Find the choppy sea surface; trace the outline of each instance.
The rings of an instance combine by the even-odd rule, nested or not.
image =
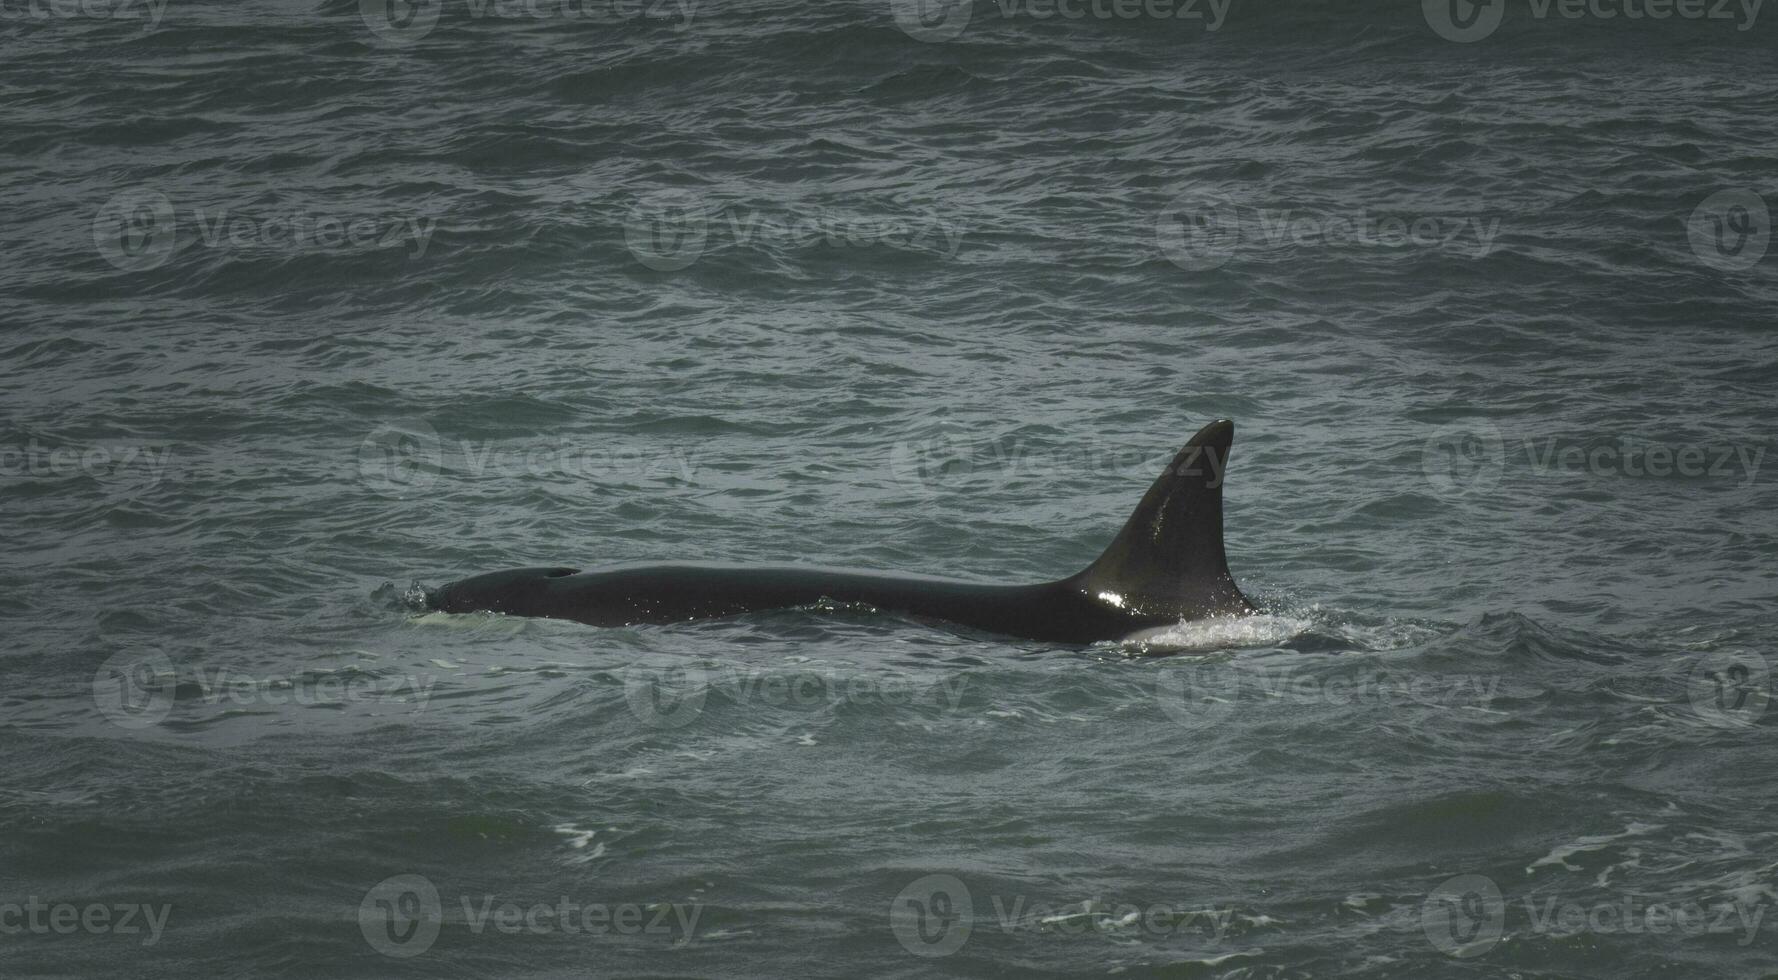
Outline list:
[[[1755,3],[978,2],[310,3],[4,1],[0,256],[0,617],[0,971],[9,977],[1778,977],[1778,887],[1774,731],[1778,255],[1767,255],[1778,177],[1774,17]],[[1225,494],[1230,565],[1265,613],[1082,650],[972,634],[848,607],[630,630],[424,611],[418,590],[503,566],[689,560],[849,566],[1004,582],[1059,578],[1094,559],[1171,453],[1205,421],[1237,421]]]

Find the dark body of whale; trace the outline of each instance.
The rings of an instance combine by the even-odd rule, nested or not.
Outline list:
[[[1233,434],[1232,422],[1218,419],[1195,434],[1148,490],[1128,521],[1103,554],[1082,572],[1056,581],[1027,585],[995,585],[935,578],[809,568],[668,564],[581,571],[565,567],[529,568],[479,575],[439,588],[426,596],[429,607],[446,612],[492,611],[514,615],[568,619],[596,626],[658,624],[732,616],[753,611],[810,606],[824,601],[851,604],[1018,637],[1072,644],[1121,639],[1188,620],[1255,611],[1228,573],[1222,537],[1222,483]]]

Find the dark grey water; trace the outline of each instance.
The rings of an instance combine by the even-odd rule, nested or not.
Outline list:
[[[1778,258],[1767,254],[1778,152],[1771,13],[1754,4],[1190,4],[1073,3],[904,8],[885,2],[381,6],[376,3],[4,3],[0,424],[0,604],[8,635],[0,709],[0,967],[7,976],[265,977],[826,976],[1772,976],[1778,934],[1771,693]],[[1001,581],[1059,577],[1092,560],[1171,452],[1215,416],[1239,426],[1226,493],[1231,566],[1266,614],[1083,651],[955,633],[862,610],[802,610],[670,628],[619,629],[422,613],[415,589],[507,565],[686,559],[855,566]]]

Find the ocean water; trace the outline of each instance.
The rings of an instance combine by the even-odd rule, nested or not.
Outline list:
[[[1778,173],[1774,17],[1755,3],[1063,3],[432,3],[5,2],[0,377],[0,610],[7,631],[0,702],[0,971],[9,977],[1749,977],[1778,976],[1778,842],[1772,789],[1778,256],[1767,254]],[[1092,561],[1173,450],[1214,417],[1238,425],[1225,494],[1231,568],[1265,613],[1082,650],[973,634],[846,607],[630,630],[424,611],[418,590],[502,566],[687,560],[836,565],[1010,582],[1060,577]]]

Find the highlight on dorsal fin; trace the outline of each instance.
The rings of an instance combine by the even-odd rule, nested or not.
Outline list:
[[[1084,591],[1119,606],[1141,612],[1194,618],[1212,615],[1250,613],[1256,609],[1241,592],[1228,572],[1222,534],[1222,485],[1233,435],[1233,421],[1220,418],[1201,429],[1180,451],[1145,494],[1122,529],[1098,559],[1072,579]]]

